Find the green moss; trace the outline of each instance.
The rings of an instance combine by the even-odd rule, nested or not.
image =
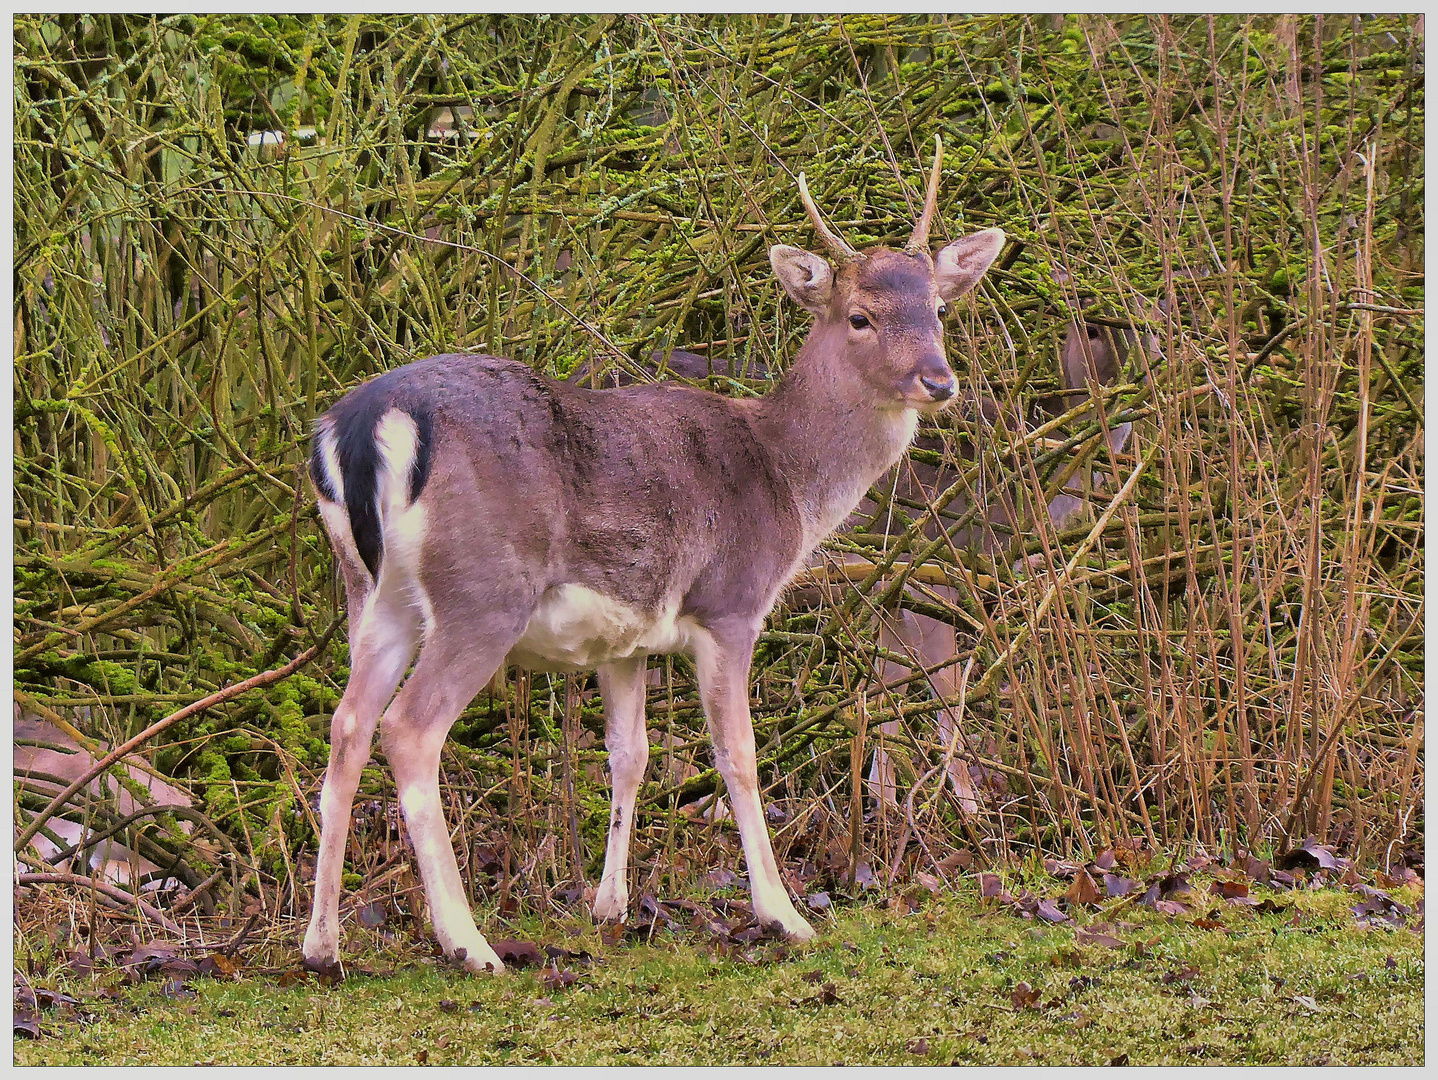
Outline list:
[[[590,951],[597,959],[568,989],[547,988],[532,971],[479,979],[412,962],[388,978],[354,976],[337,988],[277,987],[272,980],[246,976],[233,983],[197,980],[195,1001],[171,1000],[155,982],[90,1005],[95,1017],[85,1026],[47,1020],[44,1041],[16,1044],[16,1064],[490,1064],[1011,1064],[1102,1065],[1125,1058],[1129,1064],[1421,1064],[1423,1056],[1423,937],[1406,931],[1366,931],[1352,927],[1348,893],[1325,892],[1295,896],[1299,927],[1288,912],[1255,916],[1227,910],[1222,932],[1142,914],[1118,929],[1119,949],[1085,944],[1070,926],[1041,927],[952,895],[906,917],[870,907],[819,919],[820,938],[776,960],[773,945],[718,958],[697,940],[660,933],[647,943],[604,947],[587,920],[502,927],[491,914],[481,921],[495,937],[518,936]],[[1024,982],[1036,992],[1037,1008],[1015,1007],[1015,989]],[[366,962],[389,967],[395,957],[378,954]]]

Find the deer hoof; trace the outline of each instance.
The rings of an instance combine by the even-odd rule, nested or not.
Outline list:
[[[626,920],[628,907],[627,896],[602,890],[594,899],[591,905],[592,916],[596,922],[622,923]]]
[[[816,931],[800,916],[797,926],[784,927],[785,939],[795,944],[807,942],[815,937]]]
[[[507,970],[503,962],[486,943],[472,950],[462,947],[455,948],[448,958],[453,965],[472,975],[504,975]]]
[[[304,970],[314,973],[327,980],[338,982],[343,980],[343,971],[338,958],[312,957],[302,956],[301,965]]]

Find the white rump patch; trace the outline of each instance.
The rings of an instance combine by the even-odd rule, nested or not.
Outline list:
[[[634,656],[684,651],[697,627],[689,619],[677,617],[678,603],[669,604],[659,612],[643,613],[582,585],[567,583],[546,589],[520,640],[509,654],[509,662],[533,670],[583,669]]]
[[[414,420],[406,413],[398,409],[390,409],[380,419],[375,430],[374,437],[381,463],[376,485],[379,518],[383,521],[402,512],[408,501],[411,474],[417,451],[418,433]]]

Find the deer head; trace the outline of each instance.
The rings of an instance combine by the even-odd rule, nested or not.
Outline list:
[[[955,380],[946,358],[941,327],[948,305],[976,285],[1004,246],[1005,234],[1000,228],[987,229],[953,241],[930,255],[927,239],[936,206],[942,159],[942,146],[936,136],[936,152],[921,214],[908,242],[900,251],[881,246],[858,252],[825,224],[811,197],[803,173],[798,178],[801,201],[830,258],[788,245],[774,245],[770,250],[771,266],[788,296],[816,317],[810,340],[823,353],[856,374],[881,403],[928,412],[940,411],[955,395]]]

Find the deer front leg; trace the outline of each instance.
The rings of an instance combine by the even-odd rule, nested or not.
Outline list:
[[[623,921],[627,913],[627,862],[632,833],[634,809],[638,790],[644,778],[649,751],[645,722],[645,657],[637,657],[599,667],[598,677],[606,718],[606,743],[613,789],[611,813],[603,875],[594,899],[592,911],[596,920]]]
[[[758,785],[756,748],[748,702],[748,681],[756,632],[749,627],[732,633],[712,632],[697,643],[696,662],[699,686],[719,772],[728,788],[734,817],[740,832],[750,878],[754,912],[761,926],[779,926],[789,939],[802,942],[813,937],[814,930],[796,910],[781,879],[768,834]]]

